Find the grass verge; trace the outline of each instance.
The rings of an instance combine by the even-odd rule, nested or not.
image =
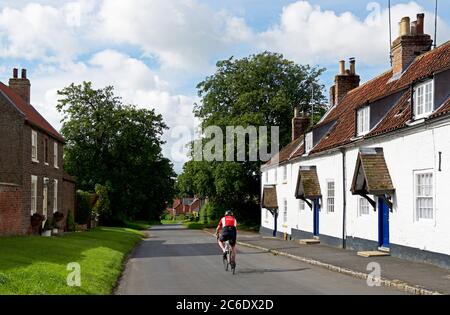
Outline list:
[[[158,221],[153,221],[149,222],[145,221],[125,221],[124,223],[126,228],[137,230],[141,231],[149,229],[152,225],[159,225],[162,223]]]
[[[143,237],[142,232],[127,228],[114,228],[100,227],[89,232],[79,233],[71,233],[58,237],[46,238],[37,236],[25,237],[5,237],[0,239],[0,295],[69,295],[80,295],[85,294],[104,295],[111,294],[122,271],[124,260],[128,254]],[[74,262],[81,266],[81,287],[71,287],[67,285],[67,277],[73,270],[67,270],[68,264]]]

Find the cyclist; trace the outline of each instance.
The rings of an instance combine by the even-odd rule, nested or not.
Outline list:
[[[231,260],[233,265],[235,265],[236,257],[236,250],[237,228],[237,222],[232,211],[227,210],[224,217],[220,220],[218,225],[216,229],[216,234],[218,237],[218,243],[223,252],[224,259],[227,259],[226,254],[224,242],[229,241],[230,245],[232,248],[232,255]],[[222,232],[219,238],[220,230]]]

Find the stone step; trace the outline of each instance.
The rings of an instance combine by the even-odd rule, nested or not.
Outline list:
[[[358,254],[356,255],[367,258],[370,257],[375,257],[390,256],[390,254],[386,252],[380,251],[360,251],[356,253]]]

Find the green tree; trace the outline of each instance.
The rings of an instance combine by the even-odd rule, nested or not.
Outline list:
[[[291,122],[295,106],[307,115],[313,116],[315,122],[325,113],[323,86],[318,83],[319,78],[324,69],[301,65],[285,59],[280,54],[265,52],[242,59],[232,58],[218,62],[216,72],[197,85],[201,103],[195,104],[194,113],[200,119],[203,130],[210,126],[219,126],[225,135],[227,126],[269,126],[278,126],[280,134],[279,145],[285,147],[291,140]],[[211,204],[207,212],[212,213],[211,209],[216,209],[220,212],[226,209],[234,210],[242,221],[258,221],[260,193],[260,169],[262,162],[225,162],[215,161],[209,162],[192,160],[185,164],[182,174],[178,176],[176,189],[182,194],[196,194],[209,197]],[[248,156],[249,144],[246,143],[246,156]],[[205,138],[199,141],[207,142],[210,138]],[[311,104],[315,105],[314,115]]]
[[[150,219],[158,218],[164,209],[167,201],[173,197],[174,174],[171,162],[162,155],[162,133],[167,128],[163,121],[162,116],[155,114],[154,110],[140,109],[133,105],[124,105],[120,98],[116,97],[112,86],[101,89],[94,89],[89,81],[79,85],[72,84],[57,93],[60,97],[57,108],[63,115],[63,122],[62,133],[67,141],[65,155],[65,166],[69,173],[77,177],[79,187],[84,190],[94,191],[96,184],[107,184],[110,201],[110,213],[106,216],[108,223],[117,223],[129,218]]]

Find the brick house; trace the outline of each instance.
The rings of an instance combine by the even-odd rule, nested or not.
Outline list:
[[[18,76],[18,69],[13,69],[13,76],[9,81],[9,86],[0,82],[0,235],[17,235],[31,233],[30,217],[35,213],[43,214],[47,218],[51,220],[55,212],[62,212],[66,218],[68,211],[73,211],[75,204],[75,181],[63,170],[63,148],[65,140],[30,103],[30,91],[31,85],[25,69],[22,70],[21,77]]]
[[[330,106],[328,111],[315,126],[309,127],[309,118],[300,116],[296,110],[292,123],[292,142],[285,147],[269,162],[261,168],[262,178],[261,233],[282,236],[287,235],[292,239],[302,239],[313,238],[332,246],[356,250],[379,250],[401,258],[433,264],[450,268],[450,215],[448,199],[450,188],[450,40],[432,50],[431,36],[424,33],[424,14],[417,14],[417,20],[411,23],[407,16],[401,20],[399,37],[392,44],[392,67],[383,73],[360,85],[360,78],[356,72],[354,58],[350,59],[350,69],[345,69],[345,61],[340,61],[340,70],[330,91]]]

